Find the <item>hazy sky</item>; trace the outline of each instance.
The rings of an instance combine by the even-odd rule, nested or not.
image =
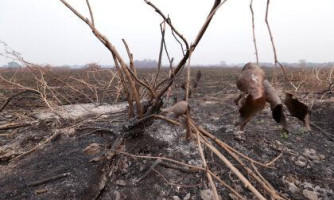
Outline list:
[[[0,0],[0,40],[4,41],[13,49],[21,53],[25,59],[35,63],[56,65],[71,64],[85,64],[91,62],[96,62],[100,64],[113,64],[110,54],[106,48],[94,37],[87,25],[80,20],[58,0]],[[276,45],[279,60],[283,62],[297,62],[301,59],[316,62],[323,62],[334,61],[334,0],[271,0],[270,9],[270,21]],[[98,29],[107,36],[110,40],[125,57],[126,54],[121,38],[126,39],[136,60],[145,59],[157,59],[161,39],[159,24],[162,20],[158,14],[142,0],[91,0],[91,5],[95,14],[95,22]],[[198,47],[192,57],[192,64],[216,64],[222,61],[233,63],[255,61],[254,49],[252,41],[251,16],[249,8],[249,0],[228,0],[219,10]],[[202,25],[214,0],[152,0],[164,13],[169,15],[176,28],[186,37],[189,43],[193,41],[198,31]],[[270,41],[264,20],[266,0],[254,0],[254,6],[256,22],[256,30],[259,52],[260,62],[274,61]],[[168,29],[166,39],[169,46],[169,52],[177,61],[180,57],[181,53],[179,45],[172,37]],[[88,11],[84,0],[68,0],[72,5],[88,17]],[[10,60],[0,57],[0,65],[6,64]],[[0,51],[4,50],[0,46]]]

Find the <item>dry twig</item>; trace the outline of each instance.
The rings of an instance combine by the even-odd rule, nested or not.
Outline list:
[[[208,171],[209,169],[209,168],[206,161],[203,151],[203,149],[201,145],[201,142],[199,132],[200,131],[196,130],[197,140],[198,150],[199,148],[199,153],[203,163],[203,168],[207,169]],[[206,170],[206,175],[208,179],[209,183],[214,195],[214,199],[217,200],[219,200],[219,198],[218,194],[217,189],[212,179],[212,178],[211,174],[207,171]]]
[[[143,110],[138,92],[137,92],[135,83],[130,74],[130,71],[128,67],[120,55],[117,50],[110,42],[107,37],[97,30],[92,22],[81,14],[74,8],[69,4],[68,4],[66,0],[59,0],[68,8],[78,17],[88,25],[91,29],[93,33],[105,46],[111,53],[114,59],[116,68],[124,73],[129,84],[129,85],[137,106],[137,113],[140,118],[143,116]],[[92,12],[89,13],[92,15]],[[130,101],[130,99],[127,100]]]
[[[40,143],[31,149],[23,153],[22,153],[15,157],[10,160],[10,161],[17,160],[20,158],[21,158],[35,151],[43,146],[49,142],[58,135],[60,134],[57,132],[55,133],[45,140],[44,142]]]
[[[161,41],[159,55],[157,67],[157,69],[154,80],[153,85],[155,88],[157,81],[160,71],[162,63],[162,58],[164,46],[165,40],[165,36],[166,22],[164,21],[160,24],[161,34]]]
[[[6,130],[19,128],[23,127],[30,126],[35,123],[37,122],[15,122],[13,123],[9,123],[0,125],[0,130]]]
[[[201,141],[212,151],[226,164],[228,168],[230,168],[233,173],[243,182],[244,186],[252,192],[257,198],[262,200],[266,200],[266,198],[251,184],[249,180],[246,179],[246,178],[233,164],[221,153],[211,144],[207,141],[202,138]]]
[[[66,172],[68,173],[65,173],[58,175],[46,178],[32,183],[27,185],[29,187],[36,186],[52,181],[65,177],[69,176],[72,173]]]
[[[252,16],[252,29],[253,41],[255,50],[256,60],[257,66],[259,63],[258,52],[256,40],[255,29],[254,15],[253,6],[252,7],[253,3],[253,0],[251,0],[250,5],[250,9]]]
[[[327,137],[330,141],[334,141],[334,135],[327,132],[317,125],[315,123],[311,122],[310,124],[317,129]]]
[[[145,175],[143,175],[135,181],[137,182],[135,183],[138,183],[148,176],[154,169],[155,167],[161,163],[161,159],[156,159],[158,160],[155,160],[148,170],[143,174]]]
[[[19,96],[26,93],[29,93],[40,94],[33,90],[26,90],[21,92],[20,92],[13,95],[8,98],[7,99],[3,105],[1,106],[0,111],[1,112],[2,112],[4,108],[8,105],[10,101]]]

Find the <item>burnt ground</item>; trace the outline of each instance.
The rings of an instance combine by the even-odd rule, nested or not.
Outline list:
[[[126,120],[126,111],[109,112],[102,115],[89,115],[63,122],[52,118],[36,119],[35,112],[10,107],[2,112],[0,116],[1,124],[24,121],[33,121],[32,126],[0,131],[0,199],[146,199],[211,199],[203,194],[210,193],[206,175],[201,172],[186,171],[161,162],[149,174],[145,175],[156,159],[133,157],[119,153],[110,161],[103,159],[91,163],[92,158],[100,158],[115,140],[119,133],[119,130],[107,131],[99,130],[93,131],[93,127],[107,127],[112,128]],[[271,117],[269,106],[250,121],[243,133],[234,126],[238,115],[237,108],[232,101],[238,94],[234,81],[234,77],[228,70],[218,69],[205,69],[203,73],[203,80],[190,102],[194,120],[220,139],[241,152],[257,161],[268,162],[283,152],[272,168],[258,167],[262,174],[276,190],[289,199],[334,199],[334,152],[334,144],[317,129],[312,126],[312,131],[306,131],[301,122],[287,115],[290,130],[289,134],[285,133]],[[157,120],[154,124],[146,128],[143,134],[133,138],[127,138],[120,150],[139,156],[163,156],[194,165],[201,165],[201,161],[196,143],[185,139],[185,130]],[[334,102],[329,98],[322,100],[312,93],[303,93],[298,96],[311,107],[311,121],[329,133],[334,134]],[[238,191],[247,199],[255,199],[231,171],[214,155],[206,149],[206,156],[210,169]],[[82,150],[92,143],[100,143],[101,151],[93,155],[84,154]],[[14,157],[33,148],[53,135],[54,137],[49,142],[31,153],[16,159]],[[218,192],[222,199],[233,199],[230,191],[217,183]]]

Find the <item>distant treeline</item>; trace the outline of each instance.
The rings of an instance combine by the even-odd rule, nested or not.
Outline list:
[[[334,62],[327,62],[321,63],[311,62],[307,62],[303,60],[298,61],[300,62],[292,63],[282,62],[283,66],[290,67],[332,67],[334,66]],[[85,65],[73,65],[51,66],[54,67],[58,67],[75,69],[88,68],[112,68],[115,66],[113,65],[101,65],[97,63],[89,63]],[[157,67],[158,63],[156,60],[149,59],[145,59],[143,60],[136,60],[135,59],[134,64],[136,68],[153,68]],[[194,64],[191,66],[196,67],[242,67],[247,63],[235,63],[227,64],[227,63],[223,61],[218,64],[205,65],[199,64]],[[11,62],[10,62],[6,65],[0,66],[0,67],[7,68],[21,68],[20,64],[14,61],[13,61]],[[259,66],[266,67],[274,67],[275,65],[274,63],[266,62],[261,62],[260,61]],[[169,67],[169,65],[163,64],[162,67]]]

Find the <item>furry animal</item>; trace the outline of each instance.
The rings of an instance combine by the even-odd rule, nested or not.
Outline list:
[[[235,101],[239,108],[239,120],[237,124],[240,125],[240,129],[243,130],[245,126],[250,120],[254,116],[264,108],[267,101],[270,104],[274,120],[282,126],[284,130],[288,132],[288,127],[286,119],[283,110],[283,105],[281,100],[279,96],[279,92],[273,87],[269,81],[265,79],[265,74],[263,70],[255,64],[251,63],[247,63],[242,70],[240,77],[237,80],[237,88],[243,92]],[[310,130],[309,113],[308,106],[299,101],[296,97],[289,93],[286,93],[286,97],[284,103],[292,116],[297,118],[302,121],[303,121],[307,129]]]
[[[277,123],[281,124],[284,130],[288,132],[287,122],[283,111],[283,105],[281,100],[278,94],[280,93],[272,86],[268,80],[264,80],[263,83],[265,92],[266,100],[269,103],[271,107],[272,112],[272,116]]]
[[[305,126],[308,130],[311,130],[310,125],[310,121],[309,110],[308,106],[301,102],[295,97],[291,94],[290,93],[286,93],[286,97],[285,98],[284,103],[288,109],[290,113],[293,117],[295,117],[303,122]]]
[[[263,82],[265,78],[265,74],[263,70],[259,67],[256,65],[252,63],[248,63],[243,67],[241,75],[237,80],[237,85],[238,89],[247,94],[251,95],[251,98],[254,100],[261,98],[264,96],[264,91]]]
[[[174,105],[170,107],[165,109],[161,109],[162,113],[173,113],[176,117],[177,118],[181,115],[186,113],[186,112],[188,108],[189,107],[187,102],[185,101],[181,101],[179,102]]]
[[[240,129],[243,130],[245,126],[250,120],[251,118],[265,107],[266,99],[265,99],[263,82],[265,78],[265,74],[263,70],[255,64],[251,63],[247,63],[243,68],[241,74],[236,83],[239,90],[241,90],[244,94],[240,95],[235,101],[239,108],[239,113],[240,113],[238,125],[240,125]]]

